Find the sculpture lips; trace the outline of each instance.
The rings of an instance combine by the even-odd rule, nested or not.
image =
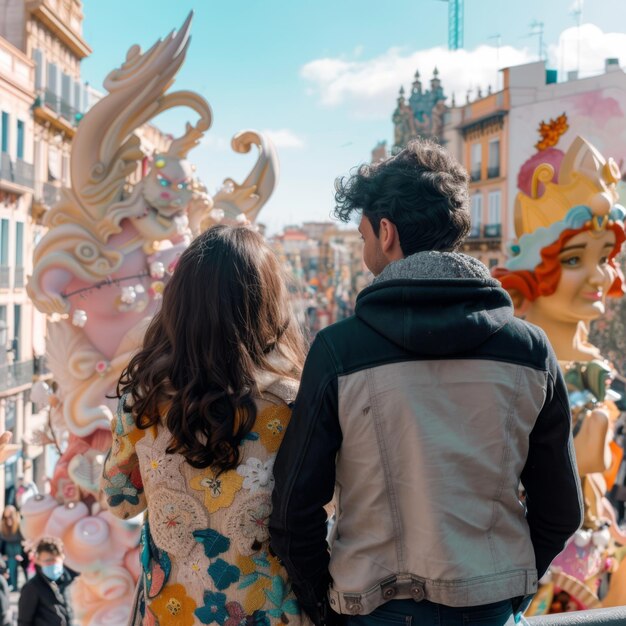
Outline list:
[[[594,292],[586,292],[582,294],[582,297],[588,300],[597,301],[602,300],[603,295],[601,291],[596,291]]]

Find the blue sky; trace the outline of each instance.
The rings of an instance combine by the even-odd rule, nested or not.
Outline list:
[[[588,0],[584,4],[580,31],[571,12],[578,0],[527,0],[523,1],[465,0],[465,50],[451,54],[447,49],[447,3],[436,0],[332,0],[169,0],[84,0],[84,37],[94,51],[82,64],[82,77],[100,90],[106,73],[121,64],[129,47],[137,42],[144,50],[183,22],[189,10],[193,9],[192,39],[187,58],[176,79],[175,89],[192,89],[205,97],[213,109],[214,121],[202,144],[189,154],[208,190],[215,191],[226,176],[241,181],[254,163],[253,156],[233,154],[229,146],[231,136],[245,127],[269,132],[275,139],[282,167],[278,188],[258,218],[274,232],[286,224],[328,219],[333,209],[333,182],[337,176],[347,174],[352,167],[369,160],[371,150],[380,139],[392,143],[393,129],[390,120],[400,83],[408,89],[417,68],[426,84],[438,64],[445,92],[463,102],[466,91],[497,82],[497,67],[537,60],[539,36],[530,34],[532,20],[543,21],[545,52],[550,66],[563,71],[577,67],[577,36],[581,41],[581,74],[601,72],[605,56],[622,56],[619,63],[626,67],[626,0]],[[179,133],[189,113],[182,109],[157,120],[165,132]]]

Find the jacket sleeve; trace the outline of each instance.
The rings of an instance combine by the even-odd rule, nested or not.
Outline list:
[[[137,455],[135,449],[135,443],[143,433],[136,427],[132,413],[126,407],[126,395],[119,399],[116,417],[112,422],[112,446],[105,461],[101,481],[101,490],[105,495],[108,506],[112,514],[123,519],[134,517],[145,510],[147,505]]]
[[[526,516],[535,553],[536,565],[539,577],[543,576],[555,556],[562,551],[567,540],[582,524],[584,509],[571,432],[571,418],[567,390],[560,367],[550,346],[546,399],[530,436],[528,457],[521,477],[526,493]]]
[[[18,626],[33,626],[37,610],[39,599],[37,593],[33,593],[33,588],[23,587],[20,595],[18,605]]]
[[[329,555],[327,541],[327,516],[324,506],[331,501],[334,492],[336,455],[341,445],[342,437],[338,416],[337,381],[335,364],[324,338],[319,334],[311,348],[304,367],[299,394],[296,399],[291,419],[274,465],[275,485],[273,496],[273,510],[270,520],[271,548],[282,561],[291,579],[294,591],[302,607],[317,622],[319,618],[320,605],[324,601],[330,578],[328,571]]]
[[[13,624],[10,600],[10,593],[8,585],[3,576],[0,582],[0,623],[4,626],[10,626]]]

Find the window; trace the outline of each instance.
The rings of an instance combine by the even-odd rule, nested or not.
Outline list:
[[[501,237],[501,190],[489,192],[488,201],[488,223],[485,229],[485,235],[488,237]]]
[[[75,110],[80,113],[84,112],[81,84],[77,81],[73,81],[73,89],[74,97],[73,101]]]
[[[16,396],[10,396],[6,399],[5,410],[5,429],[11,431],[15,428],[16,422]],[[16,456],[14,461],[8,464],[12,466],[12,470],[13,475],[9,484],[5,478],[5,484],[15,485],[15,471],[16,469],[15,464],[17,460]],[[5,464],[5,472],[7,468]]]
[[[57,149],[50,146],[48,152],[48,181],[53,181],[60,180],[61,176],[59,158],[59,153]]]
[[[62,180],[64,184],[69,187],[70,185],[70,155],[66,153],[62,153]]]
[[[488,178],[494,178],[500,176],[500,139],[496,139],[489,142]]]
[[[39,49],[33,49],[33,60],[35,64],[35,90],[39,91],[45,88],[44,72],[45,70],[45,60],[43,52]]]
[[[49,91],[56,95],[59,95],[60,89],[59,81],[60,75],[56,64],[52,63],[48,63],[47,70],[47,86]]]
[[[489,192],[488,220],[489,224],[501,224],[501,190]]]
[[[60,73],[55,63],[47,63],[47,86],[45,90],[44,98],[46,106],[50,107],[55,113],[60,113],[60,98],[59,98],[61,89],[60,82]]]
[[[497,266],[498,264],[498,259],[496,258],[490,258],[489,261],[489,269],[491,269]]]
[[[1,147],[2,153],[9,153],[9,114],[3,110],[1,117],[2,121],[1,140]]]
[[[15,263],[16,267],[23,267],[23,252],[24,230],[24,222],[16,222],[16,234]]]
[[[24,121],[18,119],[17,124],[17,158],[24,160],[24,143],[25,139],[24,136],[25,130],[25,126]]]
[[[70,76],[62,72],[61,77],[61,115],[69,121],[73,121],[73,105],[72,80]]]
[[[470,167],[471,181],[480,180],[481,176],[482,160],[482,147],[480,143],[473,143],[471,146],[471,163]]]
[[[9,219],[0,219],[0,266],[8,266],[9,258]]]
[[[22,308],[20,304],[16,304],[14,307],[14,333],[11,347],[13,351],[14,355],[14,362],[20,361],[20,347],[21,325],[21,318]]]
[[[476,237],[480,236],[482,220],[483,200],[481,192],[471,196],[471,226],[470,237]]]

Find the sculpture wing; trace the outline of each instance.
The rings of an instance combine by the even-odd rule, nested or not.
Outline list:
[[[232,138],[231,145],[234,151],[241,153],[248,153],[254,144],[259,150],[257,162],[243,183],[239,184],[230,178],[225,179],[223,188],[214,196],[214,208],[223,210],[225,218],[232,220],[243,213],[249,221],[253,222],[261,209],[266,203],[276,187],[279,169],[278,158],[274,147],[270,139],[262,134],[252,130],[240,132]]]

